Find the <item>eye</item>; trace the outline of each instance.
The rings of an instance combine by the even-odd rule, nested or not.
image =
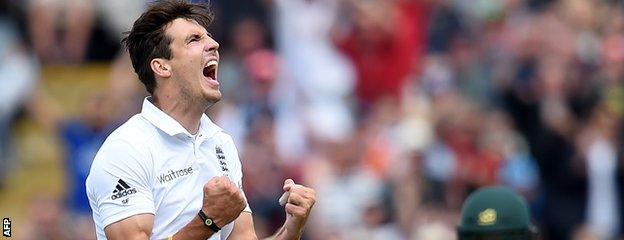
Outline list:
[[[201,39],[202,38],[198,35],[193,35],[189,41],[188,43],[199,42]]]

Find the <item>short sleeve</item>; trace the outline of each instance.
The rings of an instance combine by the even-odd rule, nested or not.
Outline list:
[[[155,210],[152,192],[151,169],[151,160],[149,155],[145,149],[143,153],[137,147],[132,145],[125,141],[118,139],[116,140],[106,141],[97,154],[93,162],[86,184],[88,198],[93,211],[94,222],[99,230],[103,230],[107,226],[113,223],[138,214],[149,213],[154,214]]]

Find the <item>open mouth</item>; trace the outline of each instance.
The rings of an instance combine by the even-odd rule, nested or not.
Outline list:
[[[216,80],[216,72],[217,66],[218,64],[216,60],[212,60],[207,63],[207,64],[203,69],[203,75],[208,78],[210,78],[214,80]]]

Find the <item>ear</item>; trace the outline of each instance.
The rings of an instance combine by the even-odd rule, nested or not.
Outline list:
[[[151,59],[150,66],[152,70],[155,74],[155,76],[163,78],[167,78],[171,77],[171,67],[167,62],[165,59],[159,58]]]

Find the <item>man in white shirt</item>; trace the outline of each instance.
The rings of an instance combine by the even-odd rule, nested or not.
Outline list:
[[[242,170],[238,154],[231,137],[225,133],[204,114],[205,110],[221,98],[216,73],[219,59],[218,44],[211,38],[206,29],[213,19],[207,6],[190,4],[180,1],[161,1],[151,6],[134,24],[132,29],[123,41],[129,51],[134,69],[152,96],[145,99],[141,113],[134,116],[110,135],[95,157],[86,185],[96,227],[98,239],[256,239],[251,213],[242,190]],[[286,221],[272,239],[299,239],[315,200],[315,190],[296,184],[289,179],[284,182]]]

